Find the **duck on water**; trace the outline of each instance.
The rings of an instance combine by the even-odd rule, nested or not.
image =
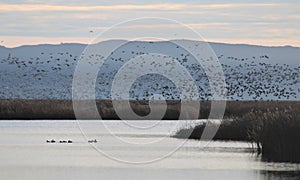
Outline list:
[[[61,141],[57,141],[57,142],[62,143],[73,143],[73,141],[71,140],[59,140]],[[51,140],[46,140],[46,143],[56,143],[56,141],[53,139]]]

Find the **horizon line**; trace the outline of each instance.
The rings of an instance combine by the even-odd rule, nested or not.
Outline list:
[[[219,44],[234,45],[238,45],[255,46],[275,48],[278,47],[285,47],[300,48],[300,46],[296,46],[288,44],[284,45],[267,45],[248,43],[239,43],[219,41],[210,41],[200,40],[182,39],[173,39],[169,40],[164,40],[166,41],[158,40],[135,40],[131,42],[164,42],[171,41],[186,40],[197,41],[202,42]],[[76,41],[57,42],[50,43],[52,42],[39,43],[39,42],[31,44],[22,44],[13,46],[9,46],[1,45],[0,43],[0,47],[3,47],[9,49],[20,48],[26,46],[33,46],[48,45],[52,45],[54,46],[72,44],[85,45],[89,45],[96,44],[101,42],[112,41],[129,41],[130,43],[130,40],[124,39],[109,39],[101,41],[95,43],[91,43]]]

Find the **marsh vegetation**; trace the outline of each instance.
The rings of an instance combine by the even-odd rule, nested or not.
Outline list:
[[[223,120],[218,131],[213,140],[224,140],[247,141],[252,143],[255,145],[257,153],[261,156],[263,160],[278,162],[293,162],[300,163],[300,117],[299,102],[291,102],[291,104],[287,106],[270,106],[267,108],[257,109],[253,109],[249,112],[241,116],[233,116],[232,118]],[[200,139],[204,129],[207,126],[217,126],[213,124],[202,123],[194,127],[185,127],[177,131],[174,137],[181,138]]]

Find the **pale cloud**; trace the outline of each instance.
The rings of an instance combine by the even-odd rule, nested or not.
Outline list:
[[[157,4],[135,5],[118,5],[96,6],[62,6],[56,5],[26,4],[0,4],[0,11],[84,11],[107,10],[111,11],[118,10],[170,10],[195,9],[222,9],[227,8],[258,7],[270,7],[279,6],[279,4],[266,4],[260,3],[262,4],[209,4],[205,5],[185,4]]]
[[[280,6],[280,4],[272,3],[241,3],[233,4],[227,3],[229,4],[216,4],[200,5],[193,5],[194,8],[212,9],[217,9],[234,8],[242,8],[259,7],[271,7]]]
[[[187,7],[186,5],[182,4],[163,4],[143,5],[120,5],[100,6],[68,6],[48,5],[30,5],[22,4],[24,5],[6,4],[0,4],[0,11],[88,11],[103,10],[107,10],[111,11],[116,10],[150,10],[157,9],[172,10],[176,10],[181,9]]]
[[[181,28],[185,27],[196,28],[216,27],[224,26],[228,26],[231,24],[227,23],[197,23],[199,24],[193,23],[188,23],[182,24],[178,22],[178,24],[173,23],[169,24],[145,24],[139,25],[121,26],[117,28],[128,29],[158,29],[156,28],[164,29]],[[99,28],[102,30],[103,30],[103,28]],[[109,28],[108,26],[107,28]]]
[[[104,31],[115,24],[124,21],[141,17],[159,17],[176,20],[194,29],[210,41],[220,41],[232,43],[244,43],[268,45],[284,45],[288,44],[296,46],[300,46],[300,37],[298,34],[300,27],[300,2],[290,0],[284,1],[264,1],[265,3],[258,1],[254,3],[236,0],[226,3],[222,0],[219,0],[217,4],[213,4],[209,1],[189,1],[177,0],[175,4],[170,1],[162,1],[154,0],[152,4],[144,1],[130,0],[120,2],[116,1],[102,1],[101,6],[98,1],[89,1],[85,3],[78,0],[61,3],[61,1],[55,0],[44,1],[36,0],[24,0],[12,1],[4,0],[0,6],[0,22],[1,26],[0,30],[1,38],[5,40],[4,46],[15,46],[23,44],[48,43],[77,42],[88,43],[92,36]],[[164,31],[172,30],[180,32],[181,26],[166,24],[142,24],[123,28],[134,29],[147,32],[154,28]],[[91,29],[95,32],[93,34],[89,33]],[[128,34],[129,39],[133,34]]]

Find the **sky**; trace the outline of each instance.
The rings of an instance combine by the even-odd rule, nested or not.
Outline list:
[[[244,1],[238,0],[227,1],[221,0],[172,0],[154,0],[150,1],[140,0],[130,0],[116,1],[106,0],[99,1],[94,0],[84,1],[75,0],[69,1],[49,0],[45,1],[39,0],[1,0],[0,3],[0,45],[8,47],[14,47],[29,44],[54,44],[74,42],[81,43],[89,43],[102,32],[119,23],[133,19],[147,17],[156,17],[174,20],[182,23],[198,32],[207,41],[240,44],[250,44],[272,46],[283,46],[288,45],[300,47],[300,0],[287,0],[283,1],[275,0],[271,1],[245,0]],[[161,23],[151,25],[151,27],[166,33],[169,31],[176,32],[178,27],[174,27]],[[143,32],[149,31],[149,25],[145,24],[135,27],[136,31]],[[131,39],[134,33],[125,34],[123,38]]]

